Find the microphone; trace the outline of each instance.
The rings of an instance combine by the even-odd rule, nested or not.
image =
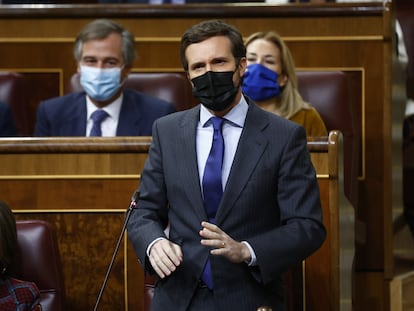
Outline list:
[[[109,265],[102,285],[96,302],[93,310],[96,311],[100,302],[108,280],[111,271],[117,254],[127,225],[130,217],[134,208],[135,208],[140,197],[140,194],[138,190],[136,190],[133,195],[125,217],[124,223],[113,254]]]

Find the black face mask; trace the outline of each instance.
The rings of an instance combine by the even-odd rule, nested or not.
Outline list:
[[[231,105],[237,95],[238,87],[234,86],[233,79],[234,71],[220,72],[208,71],[208,72],[191,80],[194,86],[193,89],[193,95],[198,98],[205,107],[214,111],[223,111]]]

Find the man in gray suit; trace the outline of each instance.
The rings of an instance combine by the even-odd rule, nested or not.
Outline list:
[[[224,310],[253,311],[263,304],[272,307],[274,311],[285,310],[282,274],[292,266],[300,262],[320,247],[326,236],[322,215],[316,174],[311,162],[304,128],[292,122],[263,110],[241,93],[241,81],[246,69],[246,52],[240,31],[222,21],[212,20],[195,25],[185,32],[181,40],[181,61],[193,87],[194,94],[202,103],[194,108],[158,119],[153,126],[153,142],[143,171],[139,189],[140,198],[128,224],[128,236],[141,263],[147,272],[158,274],[158,280],[151,306],[151,310],[195,310],[199,311]],[[211,210],[212,192],[219,193],[218,189],[211,190],[211,164],[218,159],[222,166],[219,179],[213,183],[219,183],[221,193],[215,210]],[[211,162],[210,154],[221,149],[224,140],[224,153]],[[216,120],[221,120],[222,130],[216,129]]]

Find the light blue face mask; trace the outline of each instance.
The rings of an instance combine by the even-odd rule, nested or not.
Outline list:
[[[253,64],[248,66],[243,79],[242,89],[243,93],[255,101],[262,101],[279,96],[281,92],[280,86],[278,82],[278,74],[272,70],[260,64]]]
[[[80,82],[84,90],[88,96],[95,100],[100,101],[104,101],[109,99],[120,89],[121,85],[120,81],[121,77],[121,68],[100,68],[85,66],[80,66]]]

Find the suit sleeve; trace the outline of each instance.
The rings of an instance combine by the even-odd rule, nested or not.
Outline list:
[[[162,237],[166,237],[164,230],[167,225],[167,202],[166,191],[163,174],[161,147],[159,141],[159,134],[157,130],[157,120],[153,127],[153,140],[142,174],[139,188],[140,194],[140,199],[138,202],[137,207],[133,212],[127,227],[128,231],[128,236],[141,263],[148,271],[149,265],[147,259],[146,252],[148,245],[156,239]]]
[[[17,131],[15,126],[13,117],[10,108],[6,105],[8,104],[2,104],[1,102],[0,111],[0,136],[15,136],[17,135]]]
[[[47,117],[47,113],[45,105],[42,103],[40,103],[37,110],[35,128],[34,132],[34,136],[50,136],[50,127],[49,122]]]
[[[256,253],[258,266],[251,270],[254,274],[259,272],[261,281],[266,283],[271,281],[294,265],[306,258],[319,248],[325,239],[326,233],[322,220],[322,211],[316,174],[310,158],[306,143],[306,134],[303,127],[297,127],[292,132],[282,152],[278,173],[277,202],[280,213],[280,225],[248,240]]]

